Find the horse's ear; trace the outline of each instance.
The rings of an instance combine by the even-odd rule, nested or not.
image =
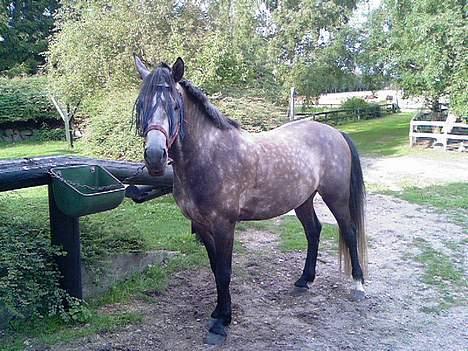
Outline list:
[[[133,54],[136,68],[137,68],[137,72],[138,71],[141,78],[143,81],[150,73],[150,72],[146,66],[139,57],[135,54]]]
[[[179,82],[182,78],[184,74],[184,60],[183,62],[182,58],[178,57],[175,63],[173,64],[172,69],[172,74],[175,82]]]

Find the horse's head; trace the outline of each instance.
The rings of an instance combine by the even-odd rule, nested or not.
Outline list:
[[[177,88],[177,83],[182,79],[184,72],[184,63],[182,59],[178,58],[172,67],[162,63],[151,72],[139,58],[135,56],[135,64],[138,71],[143,82],[139,95],[135,103],[135,117],[138,134],[145,138],[144,159],[150,175],[160,175],[164,174],[168,159],[168,152],[176,140],[181,130],[184,117],[184,108],[182,96]]]

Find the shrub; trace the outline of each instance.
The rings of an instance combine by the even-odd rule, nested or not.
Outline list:
[[[353,97],[348,99],[343,103],[341,107],[344,109],[348,109],[356,111],[359,110],[367,110],[369,107],[369,105],[364,99],[356,97]]]
[[[59,274],[53,262],[52,255],[59,253],[58,249],[51,247],[48,231],[34,230],[26,228],[6,226],[0,225],[0,310],[11,319],[22,319],[55,315],[65,315],[61,301],[67,296],[64,291],[60,289],[58,284]],[[7,222],[2,219],[1,223]]]
[[[63,128],[48,128],[47,126],[43,126],[42,128],[37,130],[37,131],[34,135],[33,139],[39,141],[50,141],[65,140],[65,132]]]
[[[371,103],[370,105],[369,103],[368,112],[369,114],[367,118],[375,118],[382,117],[382,110],[380,105],[379,104]]]
[[[27,122],[32,122],[36,123],[45,122],[52,120],[59,120],[60,118],[52,103],[49,100],[47,96],[47,79],[44,77],[31,77],[27,78],[18,78],[12,79],[0,78],[0,126],[2,123]]]
[[[88,145],[91,152],[104,157],[114,159],[123,159],[141,161],[143,157],[143,153],[142,138],[136,135],[132,119],[133,104],[134,104],[137,94],[135,90],[126,91],[122,90],[113,92],[97,97],[85,107],[86,113],[90,116],[87,120],[88,125],[85,140]]]
[[[344,102],[341,107],[344,109],[348,109],[353,111],[352,113],[357,117],[367,119],[381,117],[382,113],[380,105],[373,103],[367,103],[364,99],[356,97],[352,97]]]

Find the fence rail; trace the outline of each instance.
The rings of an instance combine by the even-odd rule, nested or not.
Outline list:
[[[410,124],[409,141],[411,147],[417,142],[418,138],[433,139],[433,145],[440,144],[443,146],[444,150],[447,150],[451,140],[460,141],[460,150],[464,151],[466,142],[468,145],[468,124],[463,122],[453,122],[448,117],[446,121],[441,121],[415,120],[416,117],[420,117],[422,115],[418,114],[413,119]]]
[[[340,122],[357,120],[366,119],[370,119],[380,117],[382,111],[395,113],[398,107],[394,104],[378,104],[381,110],[365,109],[345,109],[333,110],[321,112],[303,112],[295,114],[295,120],[305,119],[309,119],[330,124],[339,124]]]

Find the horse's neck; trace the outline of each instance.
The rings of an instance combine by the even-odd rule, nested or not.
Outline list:
[[[184,100],[185,101],[184,105],[185,113],[183,130],[182,134],[178,137],[172,157],[174,162],[174,168],[180,172],[188,162],[199,158],[202,154],[208,156],[208,152],[210,148],[215,147],[217,143],[226,131],[221,130],[214,126],[213,124],[196,105],[191,102],[189,98],[185,97]]]

